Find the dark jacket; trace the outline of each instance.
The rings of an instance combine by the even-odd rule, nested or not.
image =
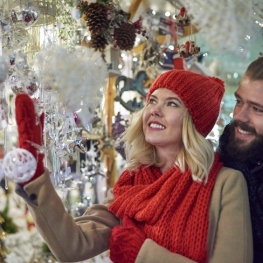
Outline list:
[[[241,162],[236,160],[234,156],[230,156],[229,152],[226,149],[229,139],[229,125],[227,125],[223,133],[220,138],[219,143],[219,147],[218,151],[220,155],[221,159],[226,167],[232,168],[238,170],[242,172],[246,180],[248,188],[251,216],[253,233],[254,263],[263,263],[263,155],[260,159],[249,160]]]

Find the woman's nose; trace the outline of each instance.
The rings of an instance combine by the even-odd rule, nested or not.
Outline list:
[[[157,105],[153,105],[153,107],[151,109],[151,115],[154,116],[162,116],[163,115],[160,105],[156,104]]]

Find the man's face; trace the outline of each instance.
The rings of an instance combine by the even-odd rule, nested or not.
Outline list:
[[[251,80],[245,75],[235,93],[236,103],[233,114],[234,120],[231,126],[232,139],[229,143],[232,150],[236,150],[237,154],[241,154],[245,157],[250,157],[245,155],[254,155],[253,151],[257,151],[255,154],[259,151],[262,152],[263,144],[263,80],[257,80],[255,81]]]
[[[243,123],[233,120],[233,121],[230,126],[230,134],[226,148],[226,150],[231,157],[238,161],[255,161],[262,160],[263,156],[263,134],[257,134],[255,130],[251,127],[250,127]],[[249,143],[244,142],[244,140],[236,136],[236,131],[237,127],[245,131],[249,131],[251,133],[255,136],[253,140]]]

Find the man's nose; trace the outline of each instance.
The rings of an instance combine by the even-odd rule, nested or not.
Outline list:
[[[247,106],[243,105],[242,107],[235,107],[234,110],[233,116],[234,120],[242,122],[247,123],[250,121],[250,110]]]

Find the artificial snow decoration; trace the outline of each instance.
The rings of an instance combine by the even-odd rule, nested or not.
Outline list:
[[[32,178],[35,173],[37,165],[36,160],[32,154],[28,151],[24,149],[20,148],[17,148],[7,153],[3,160],[3,166],[4,174],[11,180],[18,183],[22,183],[28,181]]]
[[[207,40],[210,44],[212,46],[219,51],[232,51],[236,52],[241,48],[248,48],[250,38],[260,32],[261,28],[259,25],[263,19],[263,2],[250,0],[238,0],[234,1],[230,0],[224,0],[220,1],[216,0],[207,1],[199,0],[194,1],[186,0],[185,3],[188,15],[191,15],[191,23],[196,26],[198,30]]]
[[[57,104],[73,112],[76,112],[84,128],[90,133],[91,124],[96,115],[95,111],[101,101],[103,94],[103,87],[105,79],[107,76],[107,66],[101,57],[100,53],[86,47],[81,47],[70,53],[64,48],[57,46],[41,50],[37,55],[35,61],[35,68],[40,80],[42,88],[46,90]]]

